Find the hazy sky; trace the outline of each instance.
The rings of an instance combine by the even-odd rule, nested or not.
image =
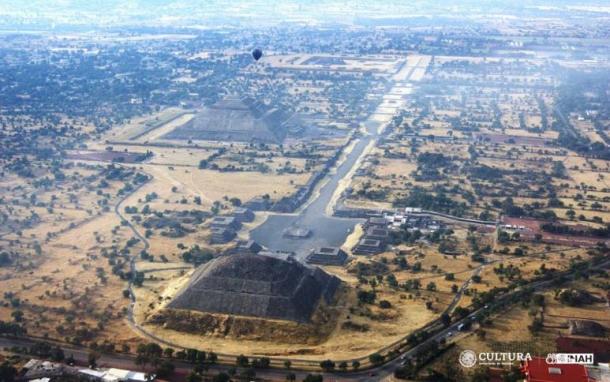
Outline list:
[[[514,2],[508,2],[504,0],[464,0],[460,1],[418,0],[386,0],[382,1],[366,0],[269,0],[251,1],[217,0],[6,0],[0,0],[0,25],[102,25],[194,26],[227,21],[238,21],[279,22],[286,21],[309,22],[348,22],[354,18],[411,17],[426,15],[437,15],[450,16],[470,13],[483,15],[487,12],[521,12],[525,10],[538,9],[543,12],[551,12],[559,8],[587,6],[597,12],[603,11],[610,12],[610,6],[607,1],[595,0],[521,0]]]

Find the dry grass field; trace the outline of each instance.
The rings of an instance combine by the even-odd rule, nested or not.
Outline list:
[[[5,306],[0,307],[0,319],[10,321],[11,314],[16,310],[24,312],[24,321],[29,334],[70,341],[96,339],[133,340],[133,334],[125,331],[123,318],[129,301],[121,296],[126,286],[125,282],[113,274],[107,258],[101,255],[101,250],[125,242],[132,236],[128,228],[120,228],[120,220],[112,211],[89,217],[76,217],[71,221],[77,224],[68,228],[44,241],[41,253],[19,261],[25,268],[16,273],[11,270],[2,270],[0,274],[0,284],[3,291],[10,294],[11,300],[16,299],[20,302],[17,307]],[[47,223],[43,220],[39,225],[31,229],[30,239],[45,236],[47,232],[55,232],[59,225],[55,222]],[[131,250],[137,250],[140,245],[136,244]]]

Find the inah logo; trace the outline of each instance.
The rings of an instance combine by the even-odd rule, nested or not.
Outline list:
[[[549,364],[594,364],[594,353],[549,353],[546,358],[546,363]]]
[[[471,350],[465,350],[460,353],[459,360],[460,364],[464,367],[469,368],[474,367],[477,361],[477,356],[475,352]]]

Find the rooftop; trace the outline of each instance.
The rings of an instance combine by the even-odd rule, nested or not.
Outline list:
[[[526,361],[522,369],[526,376],[526,381],[529,382],[592,382],[588,377],[587,371],[584,365],[572,364],[548,364],[545,358],[536,357],[530,361]]]

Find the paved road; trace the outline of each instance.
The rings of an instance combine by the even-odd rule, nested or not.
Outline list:
[[[128,284],[130,303],[128,310],[128,315],[127,320],[131,329],[152,340],[154,340],[151,336],[136,324],[134,317],[134,310],[136,299],[133,289],[133,281],[137,270],[136,266],[136,262],[138,254],[136,253],[131,255],[129,262],[130,271],[132,276],[129,281]],[[146,237],[140,233],[129,219],[123,215],[121,211],[122,205],[128,197],[134,194],[148,182],[146,182],[141,184],[129,194],[122,197],[115,206],[114,210],[121,220],[125,221],[127,225],[132,231],[135,236],[142,242],[144,246],[143,250],[148,251],[150,244]]]
[[[130,370],[151,371],[153,369],[143,370],[141,366],[135,364],[135,356],[123,353],[116,353],[114,354],[100,354],[97,363],[97,368],[118,368]],[[311,372],[295,370],[281,369],[272,369],[256,370],[258,378],[265,380],[285,381],[287,373],[294,373],[298,380],[302,380]],[[62,343],[56,343],[64,352],[66,356],[73,356],[78,366],[86,367],[91,350],[84,347],[73,346]],[[23,347],[29,347],[35,344],[37,340],[23,337],[4,337],[0,336],[0,348]],[[366,381],[371,372],[362,372],[362,377],[344,376],[328,373],[316,373],[325,375],[324,381]],[[193,369],[193,364],[183,361],[173,359],[172,362],[175,366],[175,373],[179,376],[187,375]],[[221,372],[227,372],[233,367],[225,365],[216,364],[209,367],[209,374],[212,375]],[[47,340],[46,342],[53,343]]]
[[[366,135],[356,139],[353,148],[346,156],[342,163],[337,166],[336,171],[323,180],[323,184],[306,207],[297,214],[271,214],[264,223],[257,227],[250,233],[250,237],[257,242],[272,250],[279,251],[295,252],[299,258],[303,258],[311,249],[324,246],[340,246],[344,243],[345,239],[357,224],[363,221],[362,219],[350,219],[328,216],[326,212],[329,204],[342,179],[357,165],[359,158],[364,154],[366,147],[376,138],[376,131],[379,127],[379,123],[370,123],[367,128],[371,135]],[[288,227],[296,227],[309,229],[311,233],[310,237],[302,239],[294,239],[283,237],[282,232]]]

